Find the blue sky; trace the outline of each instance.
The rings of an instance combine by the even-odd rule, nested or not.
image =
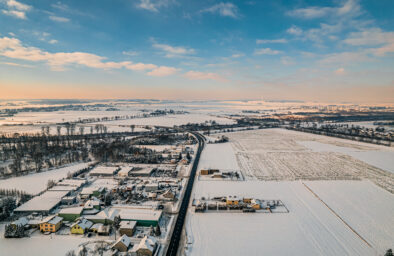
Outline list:
[[[330,101],[379,102],[394,102],[394,2],[390,0],[368,1],[349,0],[327,1],[250,1],[246,0],[226,1],[164,0],[56,1],[0,0],[0,80],[1,98],[131,98],[234,99],[286,99]]]

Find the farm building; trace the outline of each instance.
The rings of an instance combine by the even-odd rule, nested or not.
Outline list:
[[[61,199],[69,193],[68,191],[47,191],[41,195],[33,198],[20,206],[14,210],[14,212],[19,213],[30,213],[35,212],[44,214],[48,214],[50,212],[55,208],[61,203]]]
[[[226,199],[226,204],[229,205],[238,205],[240,201],[240,199],[236,196],[228,196]]]
[[[137,223],[136,221],[121,221],[120,224],[119,231],[121,235],[126,235],[130,237],[133,235],[136,227]]]
[[[118,176],[121,177],[128,177],[130,173],[133,169],[133,167],[122,167],[122,169],[118,172]]]
[[[138,226],[157,226],[160,220],[162,215],[162,211],[160,210],[149,209],[143,208],[136,208],[128,206],[120,205],[119,206],[115,206],[111,207],[111,210],[116,211],[117,211],[122,221],[136,221]]]
[[[90,176],[95,176],[110,177],[115,175],[118,169],[118,167],[114,167],[98,166],[89,173]]]
[[[66,221],[74,221],[81,216],[83,209],[83,207],[72,207],[68,208],[64,208],[59,211],[58,216],[63,218]]]
[[[131,242],[130,238],[126,235],[123,235],[113,244],[111,248],[114,249],[118,250],[120,252],[125,252],[127,251],[129,246],[130,246]]]
[[[48,232],[52,233],[58,231],[62,224],[63,220],[63,218],[58,216],[49,216],[42,221],[39,226],[41,232]]]
[[[219,173],[219,170],[217,169],[203,169],[200,171],[200,175],[211,175],[215,173]]]
[[[132,169],[130,173],[130,176],[135,177],[147,177],[151,176],[154,170],[154,168],[150,166],[145,166],[147,167],[137,167]]]
[[[92,196],[94,196],[96,197],[104,193],[105,192],[105,188],[101,187],[100,188],[94,187],[86,187],[85,189],[84,187],[80,193],[81,198],[88,198]]]
[[[94,223],[101,223],[106,225],[107,224],[112,224],[115,218],[115,217],[119,215],[119,211],[110,209],[111,208],[107,208],[94,215],[84,215],[84,219],[85,218],[93,222]]]
[[[89,230],[92,226],[94,224],[90,221],[84,218],[81,218],[80,220],[72,225],[70,230],[71,234],[83,234]]]

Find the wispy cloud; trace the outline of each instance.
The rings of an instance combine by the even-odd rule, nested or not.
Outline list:
[[[180,46],[173,46],[166,44],[153,43],[153,47],[162,51],[163,52],[165,57],[169,58],[180,57],[184,57],[190,55],[195,54],[196,51],[193,49]]]
[[[336,70],[333,72],[337,75],[344,75],[345,73],[345,69],[344,68],[340,68]]]
[[[131,70],[140,71],[151,70],[147,75],[156,76],[163,76],[170,75],[176,72],[178,70],[171,67],[161,66],[159,67],[153,64],[138,63],[134,63],[130,61],[116,62],[110,61],[106,61],[107,58],[93,54],[84,52],[59,52],[53,53],[47,52],[35,47],[29,47],[23,46],[20,40],[16,38],[2,37],[4,38],[0,38],[0,56],[16,59],[37,62],[45,62],[50,66],[52,70],[61,71],[65,69],[65,66],[72,65],[78,65],[87,67],[107,70],[112,69],[118,69],[123,68]]]
[[[49,19],[53,21],[60,22],[64,22],[62,23],[68,22],[71,20],[69,19],[64,17],[56,16],[51,15],[50,17],[49,15]]]
[[[205,13],[203,12],[208,13],[219,14],[220,16],[227,17],[236,18],[234,19],[240,18],[239,10],[237,6],[232,3],[224,3],[222,2],[202,10],[199,12]]]
[[[178,69],[172,67],[160,66],[147,73],[147,74],[151,76],[162,77],[172,75],[179,71],[178,70]]]
[[[136,5],[136,7],[142,9],[147,10],[153,12],[159,12],[159,9],[163,7],[167,7],[171,4],[175,3],[175,1],[173,0],[139,0]]]
[[[296,17],[298,18],[309,19],[320,18],[328,16],[338,16],[351,15],[355,15],[359,14],[360,10],[360,6],[357,0],[345,0],[347,1],[343,1],[342,5],[341,5],[337,7],[321,7],[315,6],[295,9],[288,12],[286,13],[290,16]]]
[[[300,28],[294,25],[291,26],[291,27],[286,30],[286,32],[292,35],[299,36],[303,33],[303,30]]]
[[[123,55],[132,56],[136,56],[140,54],[136,51],[123,51],[122,53]]]
[[[254,55],[275,55],[280,54],[283,52],[276,50],[274,50],[270,48],[260,48],[262,49],[257,49],[254,51]]]
[[[218,74],[214,73],[208,73],[196,71],[190,71],[186,73],[183,76],[191,80],[212,80],[222,82],[226,82],[227,80]]]
[[[9,0],[5,1],[5,2],[7,10],[2,10],[2,13],[8,15],[8,16],[12,16],[21,19],[27,19],[26,14],[26,12],[31,10],[32,8],[32,6],[25,4],[22,3],[15,0]]]
[[[288,42],[287,39],[281,38],[279,39],[258,39],[256,40],[256,44],[262,44],[277,43],[286,43]]]

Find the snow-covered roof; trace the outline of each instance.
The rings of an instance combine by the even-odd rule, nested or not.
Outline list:
[[[81,218],[78,222],[73,224],[71,227],[75,227],[73,226],[77,225],[83,229],[89,229],[93,224],[92,222],[84,218]]]
[[[123,243],[127,248],[131,243],[131,239],[128,236],[124,234],[124,235],[119,238],[114,244],[113,246],[114,246],[119,243]]]
[[[152,252],[153,252],[157,243],[157,240],[153,237],[149,236],[145,236],[140,242],[138,245],[137,250],[138,251],[140,249],[146,249]]]
[[[120,228],[123,229],[134,229],[137,223],[136,221],[121,221],[120,224]]]
[[[77,187],[76,186],[60,185],[56,185],[49,189],[49,191],[72,191],[77,189]]]
[[[117,205],[119,206],[115,206],[111,207],[111,210],[116,210],[118,214],[122,220],[142,220],[157,221],[161,218],[162,212],[161,210],[157,210],[144,208],[138,208],[132,207],[125,205]]]
[[[56,225],[63,220],[63,218],[58,216],[52,216],[50,220],[48,221],[46,221],[46,223]]]
[[[117,168],[118,167],[111,167],[99,166],[92,170],[89,174],[92,175],[113,175],[115,172]]]
[[[38,211],[36,212],[45,211],[49,211],[55,207],[61,200],[61,198],[68,194],[70,192],[66,191],[48,191],[40,195],[35,197],[28,201],[24,204],[15,209],[16,212],[20,212],[27,211],[31,212]]]
[[[27,225],[29,221],[28,220],[26,217],[22,217],[17,220],[11,223],[15,225],[19,225],[23,226]]]
[[[68,208],[64,208],[60,210],[58,214],[81,214],[81,213],[83,209],[83,207],[70,207]]]

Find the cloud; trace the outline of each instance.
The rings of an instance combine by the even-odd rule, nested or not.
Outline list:
[[[58,40],[52,39],[48,41],[48,43],[53,44],[59,43],[58,42]]]
[[[333,72],[337,75],[341,75],[345,74],[345,69],[344,68],[340,68],[336,70]]]
[[[177,69],[172,67],[160,66],[147,73],[148,75],[153,76],[161,77],[168,76],[174,74],[179,70]]]
[[[320,18],[328,16],[339,16],[352,15],[350,16],[358,15],[360,10],[360,6],[357,0],[345,0],[341,6],[335,7],[319,7],[315,6],[304,8],[295,9],[286,13],[290,16],[305,19],[311,19]]]
[[[20,19],[26,19],[26,15],[25,12],[13,10],[2,10],[2,13],[7,15],[9,16],[13,16]]]
[[[135,51],[123,51],[122,54],[124,55],[131,56],[135,56],[139,55],[139,53]]]
[[[220,16],[227,17],[235,18],[236,19],[240,17],[238,7],[231,3],[226,3],[220,2],[222,3],[219,3],[210,7],[200,11],[200,12],[204,13],[206,12],[214,14],[216,13],[220,15]]]
[[[180,46],[176,47],[170,45],[164,44],[154,43],[153,46],[154,48],[162,50],[167,58],[182,57],[186,56],[187,55],[195,54],[195,50],[191,48],[179,47]]]
[[[299,36],[303,33],[303,30],[300,28],[294,25],[291,26],[291,27],[286,30],[286,32],[292,35]]]
[[[26,12],[31,10],[33,8],[29,5],[25,4],[19,2],[15,0],[8,0],[5,2],[7,9],[8,10],[2,10],[2,13],[6,15],[15,17],[21,19],[27,19],[26,14]]]
[[[256,40],[256,44],[261,44],[276,43],[287,43],[288,41],[286,39],[282,38],[280,39],[273,39],[269,40],[263,39],[258,39]]]
[[[167,7],[171,4],[175,3],[175,1],[171,0],[139,0],[139,1],[136,5],[136,7],[142,9],[147,10],[153,12],[158,12],[161,7]]]
[[[6,3],[9,8],[14,8],[20,11],[27,11],[31,10],[32,7],[28,5],[18,2],[14,0],[8,0]]]
[[[319,61],[320,63],[325,64],[342,64],[342,65],[361,62],[369,60],[369,58],[367,55],[368,52],[364,50],[365,51],[348,52],[334,53],[325,55],[324,58]]]
[[[34,47],[29,47],[23,46],[20,40],[16,38],[2,37],[4,38],[0,38],[0,56],[16,59],[36,62],[40,61],[48,64],[52,70],[59,71],[64,70],[66,65],[79,65],[93,68],[109,70],[110,69],[118,69],[123,68],[136,71],[152,70],[147,74],[154,76],[161,76],[170,75],[178,71],[175,68],[163,66],[158,67],[154,64],[136,63],[129,61],[118,62],[106,61],[106,57],[99,56],[94,54],[82,52],[64,52],[50,53]]]
[[[60,22],[64,22],[62,23],[66,22],[68,22],[71,20],[69,19],[64,17],[54,16],[49,16],[49,19],[53,21]]]
[[[5,65],[18,67],[33,68],[33,66],[29,65],[22,64],[10,62],[0,62],[0,65]]]
[[[394,32],[385,32],[378,28],[370,28],[362,31],[350,33],[349,37],[344,40],[344,43],[355,46],[381,46],[377,48],[369,48],[369,51],[373,54],[377,56],[383,56],[387,53],[394,52]]]
[[[245,56],[245,55],[241,53],[236,53],[238,54],[233,54],[232,53],[231,58],[239,58]]]
[[[256,55],[276,55],[282,53],[282,52],[277,50],[273,50],[270,48],[263,48],[259,49],[256,49],[254,53]]]
[[[229,81],[218,74],[214,73],[207,73],[195,71],[190,71],[186,73],[183,76],[191,80],[212,80],[222,82],[224,82]]]

